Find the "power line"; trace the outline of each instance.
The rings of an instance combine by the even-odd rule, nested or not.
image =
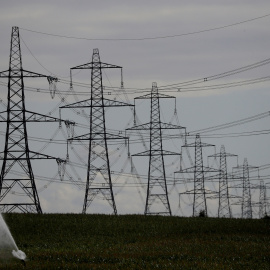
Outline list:
[[[261,119],[267,117],[269,117],[270,113],[270,111],[269,111],[262,113],[249,117],[231,122],[230,122],[223,124],[206,128],[193,131],[189,132],[189,134],[204,133],[214,131],[231,127],[242,124],[244,124]]]
[[[206,77],[187,81],[186,82],[170,84],[161,86],[159,87],[160,91],[163,91],[178,88],[177,90],[183,91],[187,91],[192,89],[196,89],[195,87],[189,88],[185,86],[187,86],[196,84],[201,83],[203,83],[230,76],[244,72],[255,68],[262,67],[262,66],[270,64],[270,58],[268,58],[245,66],[244,66],[224,72]],[[229,84],[236,84],[231,86],[235,86],[238,84],[245,84],[243,83],[249,84],[257,82],[255,81],[265,80],[269,80],[269,76],[258,78],[242,81],[240,81],[232,83],[228,83],[227,87],[231,85]],[[129,94],[131,90],[136,91],[132,93],[135,93],[138,91],[145,90],[150,91],[150,89],[148,88],[129,88],[125,87],[125,91],[127,89]],[[201,88],[214,87],[219,87],[226,86],[226,84],[222,84],[218,85],[208,86],[204,86]],[[111,90],[115,89],[119,89],[119,87],[112,87],[106,86],[106,88]],[[84,87],[89,86],[88,84],[78,84],[76,85]],[[60,80],[61,82],[65,82],[65,80]]]
[[[160,92],[174,93],[181,92],[181,93],[188,92],[207,91],[216,90],[235,87],[244,86],[260,83],[265,82],[270,80],[270,76],[266,76],[264,77],[234,82],[225,83],[213,85],[206,86],[190,87],[184,87],[176,89],[174,88],[162,89],[164,90]],[[47,93],[51,92],[49,91],[51,90],[41,88],[29,87],[25,87],[25,90],[32,92]],[[89,92],[80,91],[76,91],[76,95],[85,96],[89,96]],[[71,92],[66,90],[57,90],[59,89],[55,90],[58,91],[64,94],[70,95],[74,95],[75,94]],[[109,89],[109,91],[103,93],[106,95],[110,95],[111,88],[117,89],[114,87],[108,88],[110,87],[105,86],[105,88]],[[133,94],[142,93],[143,91],[132,91],[134,92],[129,92],[129,94]],[[7,84],[0,82],[0,85],[6,86]],[[87,86],[78,85],[78,86],[88,88]],[[124,93],[120,93],[118,94],[122,94]]]
[[[20,38],[25,46],[28,50],[32,56],[38,63],[40,66],[48,72],[52,74],[54,74],[44,66],[34,55],[26,44],[22,38],[21,36]]]
[[[177,92],[200,91],[205,90],[209,90],[227,88],[231,87],[247,85],[261,82],[269,80],[269,76],[247,80],[229,83],[215,85],[194,87],[186,87],[194,84],[203,83],[233,75],[247,71],[256,68],[266,65],[270,63],[270,57],[261,61],[238,68],[221,73],[214,75],[209,76],[180,83],[177,83],[160,86],[159,89],[161,91],[175,92],[175,88],[177,88]],[[40,66],[55,76],[62,78],[58,80],[65,84],[70,84],[70,81],[63,79],[70,76],[58,76],[46,68],[37,58],[32,52],[27,44],[22,40],[25,46],[30,53]],[[133,90],[134,95],[138,91],[144,90],[149,91],[151,90],[148,88],[124,88],[131,94],[132,92],[129,90]],[[89,88],[89,84],[76,82],[73,82],[73,85]],[[107,76],[110,86],[105,87],[111,91],[119,90],[119,87],[113,87]],[[80,93],[85,95],[90,94],[87,92]]]
[[[219,130],[241,125],[262,119],[270,116],[270,111],[262,113],[252,116],[223,124],[210,127],[198,130],[188,132],[186,137],[194,137],[196,133],[206,133]],[[265,130],[257,130],[242,132],[235,133],[215,134],[203,135],[200,137],[207,138],[216,138],[235,137],[250,136],[265,135],[270,133],[269,129]],[[46,139],[39,137],[33,137],[28,136],[28,139],[32,141],[49,142],[55,144],[66,144],[66,140],[59,140],[61,139],[56,140]],[[180,134],[170,135],[163,134],[163,138],[166,140],[175,139],[180,138],[184,136],[184,134]],[[79,127],[88,129],[90,126],[78,123],[74,124]],[[130,143],[139,143],[142,141],[139,139],[129,139]],[[111,132],[117,135],[119,132],[119,130],[107,129]],[[150,137],[149,134],[145,133],[144,137],[149,140]],[[4,136],[6,134],[0,131],[0,135]],[[16,135],[11,136],[16,138]],[[137,136],[134,133],[133,136]],[[77,142],[73,142],[74,145]],[[143,131],[140,132],[144,133]]]
[[[190,32],[179,34],[160,36],[149,37],[131,38],[93,38],[79,37],[56,34],[55,34],[39,31],[32,30],[24,28],[19,28],[22,30],[34,33],[40,34],[57,37],[71,39],[83,40],[94,41],[139,41],[153,40],[162,39],[174,38],[179,37],[192,35],[213,31],[220,30],[236,26],[253,21],[265,18],[266,17],[270,16],[270,14],[266,14],[261,16],[234,23],[221,26]]]

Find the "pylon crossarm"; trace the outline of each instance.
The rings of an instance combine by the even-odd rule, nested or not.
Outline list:
[[[26,70],[22,70],[23,72],[23,77],[29,77],[33,78],[37,77],[41,77],[48,78],[52,76],[45,75],[30,71]],[[54,78],[53,76],[52,78]]]
[[[176,125],[164,123],[160,123],[161,127],[159,128],[164,129],[186,129],[186,127],[184,127]]]
[[[146,123],[146,124],[139,125],[131,127],[132,128],[128,128],[125,130],[132,130],[130,131],[135,130],[146,130],[150,129],[150,123]]]
[[[218,194],[218,192],[204,189],[199,190],[195,190],[194,189],[190,190],[186,190],[185,192],[178,193],[181,194],[204,194],[209,195]]]
[[[73,103],[63,106],[59,107],[59,109],[68,108],[87,108],[91,106],[91,99],[86,99],[88,100],[85,100]]]
[[[8,78],[9,76],[9,70],[4,70],[6,71],[1,71],[0,74],[0,78]]]
[[[75,140],[79,141],[84,140],[89,140],[90,138],[90,133],[89,133],[82,135],[69,138],[68,137],[68,141],[72,141]]]
[[[158,127],[156,128],[152,126],[151,128],[152,130],[155,129],[186,129],[186,127],[184,127],[176,125],[164,123],[160,122],[162,123],[159,123]],[[146,123],[146,124],[139,125],[131,127],[132,128],[128,128],[125,130],[146,130],[150,129],[150,123]]]
[[[127,103],[123,102],[115,101],[116,100],[111,100],[103,98],[104,102],[104,107],[116,107],[129,106],[133,106],[134,108],[134,105],[132,104]],[[96,104],[95,107],[97,107]]]
[[[148,150],[146,151],[135,154],[131,155],[134,156],[149,156],[150,155],[150,151]]]
[[[118,68],[122,69],[122,67],[117,65],[107,64],[109,63],[104,63],[100,62],[101,68],[103,69],[104,68],[108,69],[106,68]]]
[[[34,112],[33,112],[26,110],[25,113],[26,121],[29,122],[64,122],[68,120],[63,120],[59,118],[49,116]]]
[[[231,154],[226,152],[225,155],[226,153],[226,157],[236,157],[239,155],[233,154]],[[217,154],[210,155],[207,157],[217,157],[215,158],[219,157],[219,158],[223,156],[219,153]]]
[[[200,143],[200,145],[198,146],[203,147],[209,147],[210,146],[215,147],[215,145],[206,143]],[[196,143],[189,143],[191,144],[186,144],[181,147],[197,147]]]
[[[194,173],[194,167],[190,167],[190,168],[183,169],[175,172],[173,173]],[[213,168],[209,167],[203,167],[203,171],[204,173],[213,172],[220,172],[220,170],[218,169]],[[217,175],[213,177],[211,178],[216,178],[219,176]]]
[[[162,154],[165,155],[181,155],[181,153],[174,152],[165,150],[162,150]]]
[[[21,74],[23,77],[32,77],[30,78],[39,77],[44,77],[48,78],[50,76],[41,74],[38,73],[25,70],[21,69],[15,70],[17,69],[12,69],[12,75],[10,75],[10,70],[7,70],[0,72],[0,77],[3,78],[10,78],[8,77],[17,78],[21,78]],[[22,74],[21,73],[22,71]]]
[[[194,173],[194,167],[190,167],[190,168],[183,169],[175,172],[173,173]]]
[[[123,102],[115,101],[116,100],[103,99],[104,103],[98,102],[95,101],[100,101],[100,99],[88,99],[86,100],[85,100],[77,102],[63,106],[59,107],[60,109],[67,108],[81,108],[100,107],[118,107],[129,106],[133,106],[135,105]]]
[[[91,133],[93,134],[88,133],[86,134],[74,137],[72,137],[68,139],[69,141],[76,140],[94,140],[104,140],[104,133]],[[106,133],[106,140],[117,139],[125,139],[125,140],[129,139],[128,137],[116,135],[114,134]]]
[[[163,150],[151,150],[153,151],[148,150],[140,153],[134,154],[131,156],[153,156],[168,155],[182,155],[179,153]]]
[[[48,155],[32,151],[29,151],[29,158],[32,159],[55,159],[63,162],[66,160],[58,158]]]
[[[149,94],[148,94],[141,96],[133,98],[136,100],[137,99],[151,99],[152,95],[151,93]],[[167,95],[163,94],[160,94],[158,93],[157,97],[160,98],[171,98],[176,99],[174,98],[176,97]]]
[[[97,63],[90,62],[90,63],[83,64],[75,67],[71,68],[71,70],[76,69],[96,69],[97,67],[96,65]],[[122,67],[120,66],[110,64],[99,62],[100,67],[101,69],[108,68],[118,68],[122,69]]]
[[[128,140],[129,138],[129,137],[117,135],[116,134],[106,133],[106,139],[111,140],[117,139],[115,140],[120,139]]]

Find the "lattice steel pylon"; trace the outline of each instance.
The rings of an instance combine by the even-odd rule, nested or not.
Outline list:
[[[233,168],[233,169],[237,170],[237,176],[234,176],[234,178],[238,178],[242,180],[242,184],[237,186],[238,188],[242,188],[242,196],[238,202],[234,203],[234,205],[241,205],[241,218],[244,218],[249,219],[253,218],[253,214],[252,205],[254,205],[254,202],[252,202],[251,193],[251,188],[250,179],[249,175],[250,169],[258,169],[258,173],[259,171],[259,167],[255,166],[248,165],[248,163],[247,158],[245,158],[242,166],[238,166]],[[256,186],[251,187],[256,189]],[[238,175],[242,173],[242,176]]]
[[[207,193],[211,194],[212,192],[207,192],[205,188],[205,172],[216,172],[220,171],[213,168],[203,166],[203,158],[202,147],[214,147],[214,145],[206,143],[201,142],[200,134],[196,134],[195,143],[187,144],[181,147],[195,147],[195,162],[194,166],[190,168],[182,169],[174,173],[194,173],[194,190],[189,190],[181,194],[193,194],[193,217],[198,216],[202,214],[206,216],[208,212],[207,209],[206,197]]]
[[[241,207],[242,213],[242,218],[252,218],[252,211],[251,196],[250,185],[249,172],[249,168],[247,160],[247,158],[244,159],[243,170],[243,188],[242,203]]]
[[[122,70],[122,67],[100,62],[99,49],[93,49],[92,62],[71,68],[71,70],[84,69],[91,69],[91,98],[83,101],[81,101],[60,107],[60,109],[67,108],[90,108],[90,133],[68,139],[71,140],[77,140],[81,141],[85,140],[89,141],[88,165],[87,172],[87,179],[84,203],[82,212],[85,214],[87,210],[95,198],[100,194],[109,204],[112,208],[114,214],[117,214],[117,210],[114,198],[112,183],[107,141],[111,140],[128,139],[124,137],[106,132],[105,109],[107,107],[114,107],[133,106],[133,105],[113,100],[105,99],[103,96],[103,92],[102,69],[112,69],[116,68]]]
[[[0,152],[1,160],[3,160],[0,178],[0,212],[10,212],[17,211],[26,213],[31,212],[38,213],[42,213],[31,163],[31,159],[57,159],[59,164],[65,162],[64,160],[43,154],[35,152],[29,150],[27,128],[27,122],[58,122],[60,119],[40,114],[26,110],[25,106],[24,83],[24,78],[44,77],[49,78],[47,76],[22,69],[22,63],[20,43],[19,28],[15,26],[12,28],[10,52],[9,69],[5,71],[0,72],[0,78],[8,78],[8,85],[7,110],[0,113],[1,118],[0,122],[6,122],[6,131],[4,152]],[[1,114],[7,114],[6,120]],[[15,195],[19,195],[15,199]]]
[[[237,157],[237,155],[233,154],[226,153],[224,144],[223,146],[222,144],[219,154],[211,155],[208,157],[215,157],[215,158],[219,157],[219,196],[218,213],[218,217],[222,217],[231,218],[232,216],[230,202],[229,190],[228,185],[227,161],[227,157]]]
[[[162,130],[171,129],[185,129],[184,127],[165,123],[161,123],[160,112],[160,98],[176,98],[168,95],[159,94],[157,84],[153,81],[151,93],[140,97],[136,97],[134,101],[137,99],[151,99],[151,109],[150,122],[148,123],[136,126],[126,129],[127,130],[150,130],[150,150],[138,153],[131,156],[149,156],[148,180],[146,201],[144,214],[147,215],[171,215],[171,209],[169,201],[167,188],[166,177],[164,162],[164,155],[181,155],[179,153],[163,150],[162,135]],[[163,211],[152,210],[153,206],[160,201],[164,207]]]
[[[262,179],[260,182],[260,187],[259,204],[259,218],[262,218],[266,216],[267,214],[267,208],[266,210],[267,205],[266,192],[266,187]]]

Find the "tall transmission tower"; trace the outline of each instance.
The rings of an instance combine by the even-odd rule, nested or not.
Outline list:
[[[26,213],[31,212],[38,213],[42,213],[33,173],[31,162],[32,159],[56,159],[59,166],[66,162],[64,160],[47,155],[31,151],[29,149],[27,129],[27,123],[32,122],[58,122],[60,119],[37,113],[26,110],[25,104],[24,83],[24,78],[38,78],[43,77],[47,78],[50,83],[58,79],[48,76],[25,70],[22,67],[22,62],[19,31],[19,28],[15,26],[12,29],[10,51],[9,69],[5,71],[0,72],[0,78],[8,78],[7,110],[0,113],[7,115],[6,119],[1,115],[1,122],[6,122],[6,131],[4,152],[0,152],[1,160],[3,160],[0,178],[0,212],[10,212],[17,211]],[[14,195],[19,195],[15,199]]]
[[[264,183],[262,179],[260,182],[260,187],[259,204],[259,218],[262,218],[266,216],[267,215],[267,211],[266,209],[267,205],[266,192],[266,185],[265,187]]]
[[[171,209],[168,196],[168,192],[167,188],[165,168],[164,163],[164,155],[181,155],[179,153],[163,150],[162,133],[163,130],[176,129],[185,129],[184,127],[161,122],[160,113],[160,98],[176,98],[174,97],[162,94],[159,94],[157,84],[157,83],[153,81],[151,93],[146,95],[134,98],[134,102],[139,99],[151,99],[151,107],[150,122],[145,124],[134,126],[125,130],[150,130],[150,150],[138,153],[131,156],[149,156],[148,180],[146,201],[144,214],[147,215],[153,214],[156,215],[164,214],[162,215],[171,215]],[[164,208],[161,212],[160,210],[153,209],[160,201]]]
[[[234,169],[239,170],[237,171],[242,170],[242,185],[241,183],[242,189],[242,197],[240,202],[234,204],[240,204],[241,206],[241,217],[244,218],[251,219],[253,216],[252,209],[251,190],[250,179],[249,177],[250,169],[258,169],[258,167],[248,165],[247,157],[246,159],[245,157],[243,165],[241,166],[234,167]]]
[[[247,160],[245,157],[243,167],[243,191],[242,204],[241,209],[242,207],[242,218],[252,218],[252,214],[251,197],[250,185],[249,174],[249,169]]]
[[[203,166],[203,158],[202,147],[214,147],[214,145],[201,142],[200,134],[196,134],[195,143],[187,144],[181,147],[195,147],[195,163],[193,167],[184,169],[179,169],[181,170],[174,173],[194,173],[194,190],[188,190],[182,194],[189,194],[193,195],[193,216],[198,216],[202,213],[207,216],[207,208],[206,197],[208,194],[212,194],[212,192],[205,189],[205,172],[216,172],[220,171],[213,168]]]
[[[113,214],[117,214],[117,210],[114,197],[111,178],[111,174],[108,150],[108,140],[128,139],[125,137],[109,133],[106,130],[105,107],[114,107],[133,106],[133,105],[113,100],[105,99],[103,95],[102,69],[122,69],[122,67],[100,62],[99,49],[93,49],[92,62],[77,66],[70,69],[72,74],[72,70],[78,70],[91,69],[91,98],[86,100],[74,103],[60,107],[60,109],[67,108],[90,108],[90,133],[70,138],[69,140],[89,141],[88,165],[87,172],[87,179],[84,203],[82,212],[85,213],[95,198],[99,195],[109,203],[113,210]],[[124,85],[122,81],[120,85]]]
[[[227,157],[237,157],[237,155],[233,154],[226,153],[224,145],[222,145],[219,154],[211,155],[208,157],[212,157],[219,158],[219,196],[218,213],[218,217],[222,217],[231,218],[232,216],[230,203],[230,199],[228,185],[227,163]]]

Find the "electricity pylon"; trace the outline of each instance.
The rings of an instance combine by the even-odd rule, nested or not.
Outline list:
[[[188,190],[185,192],[179,194],[189,194],[193,195],[193,216],[199,216],[202,212],[207,217],[207,207],[206,198],[207,194],[212,194],[212,192],[205,189],[205,172],[216,172],[220,171],[213,168],[203,166],[203,160],[202,147],[214,147],[214,145],[201,142],[200,134],[196,134],[195,143],[186,144],[181,147],[195,147],[195,163],[193,167],[188,168],[175,172],[176,173],[194,173],[194,190]]]
[[[60,109],[67,108],[90,108],[90,133],[70,138],[69,141],[75,140],[82,141],[84,140],[89,141],[88,166],[87,171],[87,179],[84,203],[82,212],[85,214],[88,208],[99,193],[109,204],[112,208],[114,214],[117,214],[117,210],[114,197],[111,178],[111,174],[107,142],[109,140],[127,139],[128,138],[113,134],[107,133],[106,129],[105,112],[105,107],[114,107],[133,106],[133,105],[113,100],[105,99],[103,95],[102,69],[122,69],[122,67],[100,62],[99,49],[93,49],[92,62],[77,66],[70,69],[70,70],[89,69],[91,70],[91,98],[86,100],[74,103],[60,107]]]
[[[243,170],[243,188],[242,203],[241,207],[242,211],[242,218],[252,218],[252,214],[251,195],[250,185],[249,172],[249,168],[248,163],[246,158],[244,159]]]
[[[177,129],[186,129],[180,126],[164,123],[161,122],[160,115],[160,98],[176,98],[168,95],[159,94],[156,82],[153,82],[152,87],[151,94],[149,94],[135,98],[134,101],[138,99],[151,99],[151,109],[150,122],[145,124],[134,126],[125,130],[150,130],[150,150],[138,153],[131,156],[149,156],[148,180],[147,193],[144,215],[148,215],[152,214],[157,215],[161,214],[166,215],[171,215],[171,209],[169,201],[167,188],[166,177],[164,162],[164,155],[181,155],[179,153],[163,150],[162,135],[162,130]],[[151,208],[155,203],[159,203],[161,202],[165,209],[161,211],[152,210]]]
[[[266,192],[266,186],[265,186],[263,181],[261,179],[260,183],[260,187],[259,204],[259,218],[262,218],[266,216],[267,215],[267,211],[266,209],[267,205]]]
[[[238,170],[242,169],[242,197],[240,201],[240,202],[234,204],[240,204],[241,206],[241,217],[243,218],[252,219],[253,215],[252,210],[251,189],[250,181],[249,177],[249,173],[250,169],[258,169],[258,167],[248,165],[247,157],[246,159],[245,157],[243,165],[235,167],[233,168]]]
[[[0,153],[0,159],[3,160],[0,178],[0,212],[10,212],[17,211],[26,213],[31,212],[42,213],[42,211],[35,183],[31,162],[32,159],[56,159],[59,165],[66,161],[51,156],[35,152],[29,150],[27,128],[27,122],[58,122],[60,119],[37,113],[26,110],[25,104],[24,83],[24,78],[29,78],[44,77],[53,81],[52,77],[25,70],[22,67],[22,62],[19,31],[19,27],[12,27],[10,52],[9,69],[5,71],[0,72],[0,78],[8,78],[8,87],[7,110],[0,113],[8,115],[5,120],[2,116],[0,122],[6,122],[5,151]],[[18,195],[15,199],[14,195]]]
[[[209,157],[219,158],[219,198],[218,213],[218,217],[222,217],[231,218],[232,216],[230,203],[230,199],[228,185],[227,163],[227,157],[237,157],[237,155],[233,154],[226,153],[224,145],[222,145],[219,154],[210,155]]]

